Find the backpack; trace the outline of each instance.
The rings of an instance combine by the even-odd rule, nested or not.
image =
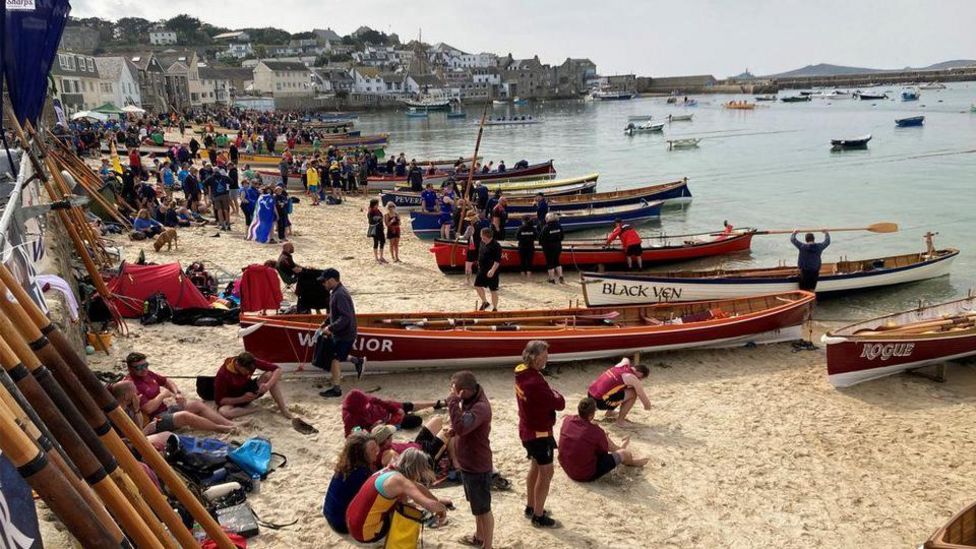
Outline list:
[[[169,321],[173,315],[173,310],[166,297],[162,292],[156,292],[148,297],[143,306],[143,314],[140,321],[143,325],[150,325]]]

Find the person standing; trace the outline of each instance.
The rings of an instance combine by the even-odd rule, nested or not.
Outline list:
[[[492,225],[495,229],[497,240],[505,240],[506,236],[506,229],[508,217],[507,206],[507,198],[503,196],[500,196],[497,203],[493,208],[491,214]]]
[[[433,212],[437,210],[438,196],[431,183],[427,183],[425,190],[420,193],[421,206],[423,211],[428,212]]]
[[[462,544],[489,549],[493,546],[494,520],[491,508],[491,495],[493,464],[490,438],[492,415],[491,405],[484,391],[477,382],[476,377],[469,371],[459,371],[451,377],[451,395],[447,401],[452,431],[456,441],[456,454],[465,495],[476,521],[475,533],[459,540]]]
[[[373,246],[374,258],[377,263],[383,264],[387,263],[383,255],[385,245],[384,216],[379,206],[379,199],[374,198],[370,200],[367,215],[368,228],[367,233],[373,240]]]
[[[278,186],[274,190],[274,195],[277,233],[279,242],[287,242],[287,237],[286,232],[290,226],[289,213],[291,202],[285,187]]]
[[[230,202],[230,186],[231,182],[224,169],[221,168],[212,175],[209,179],[209,186],[211,193],[211,198],[219,228],[227,231],[231,231],[230,218],[230,213],[231,209]]]
[[[389,242],[389,250],[394,263],[400,263],[399,254],[399,241],[401,236],[400,217],[397,211],[396,204],[392,201],[387,203],[387,212],[384,216],[384,221],[387,231],[387,238]]]
[[[554,212],[549,212],[546,217],[546,222],[541,231],[539,237],[539,242],[544,255],[548,274],[548,280],[550,284],[555,284],[557,275],[560,284],[565,284],[562,267],[560,261],[564,233],[558,218],[558,215]]]
[[[791,236],[791,243],[799,250],[798,257],[798,267],[800,272],[799,285],[799,290],[815,291],[819,278],[822,261],[822,253],[830,244],[831,240],[828,232],[823,230],[824,240],[820,243],[815,242],[815,237],[813,233],[807,233],[802,244],[797,238],[798,231],[794,231]]]
[[[547,364],[549,344],[544,341],[532,340],[526,345],[522,355],[524,361],[515,368],[515,390],[519,420],[519,436],[530,463],[526,479],[527,503],[523,514],[537,527],[556,527],[556,521],[546,514],[544,509],[554,471],[554,452],[556,445],[553,430],[556,420],[556,412],[565,409],[565,398],[549,385],[541,373]]]
[[[411,190],[415,192],[420,192],[423,188],[423,170],[412,160],[410,164],[408,173],[407,174],[407,180],[411,187]]]
[[[540,226],[545,223],[547,215],[549,211],[549,205],[543,192],[538,192],[534,201],[536,208],[536,214],[538,222]]]
[[[348,360],[354,365],[358,378],[362,375],[366,362],[365,358],[349,355],[357,338],[357,324],[354,303],[348,291],[341,282],[339,271],[333,268],[326,268],[318,279],[330,293],[329,306],[329,313],[320,328],[321,334],[315,352],[313,363],[316,367],[324,368],[327,361],[330,367],[332,387],[319,393],[323,397],[338,397],[342,396],[340,362]],[[318,349],[321,344],[323,349]]]
[[[290,167],[287,156],[283,154],[279,162],[278,167],[282,186],[287,186]]]
[[[535,219],[530,215],[524,215],[523,222],[516,234],[518,245],[518,251],[522,276],[528,280],[530,277],[535,250],[535,242],[538,236],[538,232],[535,223]]]
[[[493,312],[498,310],[499,271],[501,264],[502,253],[500,244],[494,238],[492,227],[481,228],[480,235],[481,245],[478,251],[478,269],[474,284],[477,294],[482,302],[479,310],[486,310],[491,306]],[[486,289],[490,291],[491,299],[490,305],[486,295]]]
[[[641,246],[642,242],[639,234],[630,224],[624,224],[621,219],[615,220],[615,227],[606,240],[607,247],[616,239],[620,240],[625,252],[628,269],[632,269],[633,259],[636,258],[638,269],[642,269],[642,257],[643,251]]]

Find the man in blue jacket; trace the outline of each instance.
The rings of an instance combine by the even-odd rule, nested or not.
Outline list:
[[[328,366],[331,373],[332,387],[319,393],[322,397],[342,397],[341,385],[340,362],[348,360],[354,365],[358,377],[362,375],[366,361],[366,357],[357,357],[350,355],[358,334],[354,303],[347,289],[341,284],[339,271],[333,268],[324,269],[318,280],[330,291],[329,314],[320,328],[322,336],[318,345],[325,345],[323,349],[317,348],[312,364],[323,369]]]
[[[826,231],[822,231],[825,237],[823,242],[819,243],[815,243],[815,236],[811,233],[805,234],[805,242],[801,243],[797,238],[798,231],[794,231],[791,236],[791,243],[799,250],[798,259],[798,267],[800,272],[799,289],[809,291],[815,291],[819,277],[822,262],[821,257],[822,253],[830,244],[830,234]]]

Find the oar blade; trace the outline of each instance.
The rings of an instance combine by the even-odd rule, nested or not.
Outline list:
[[[876,233],[892,233],[897,232],[899,228],[898,224],[889,222],[882,222],[870,225],[867,229],[868,231]]]

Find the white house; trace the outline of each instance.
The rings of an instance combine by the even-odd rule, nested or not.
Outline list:
[[[351,73],[354,79],[352,92],[360,94],[386,94],[386,87],[379,68],[363,66],[356,66],[351,69]]]
[[[100,103],[110,102],[119,107],[130,105],[141,106],[141,96],[138,80],[138,68],[124,57],[96,57],[95,62],[99,75],[99,85]]]
[[[314,92],[308,67],[302,63],[273,60],[261,60],[254,68],[253,72],[254,76],[253,90],[265,94],[269,94],[276,97],[281,96],[313,96]]]
[[[254,50],[252,44],[249,42],[236,42],[228,44],[227,49],[218,53],[218,57],[227,58],[243,59],[254,54]]]
[[[461,52],[460,54],[449,54],[447,58],[447,66],[453,69],[480,68],[485,68],[497,66],[497,55],[489,53],[470,54]]]
[[[157,26],[149,31],[149,40],[151,45],[173,45],[177,44],[177,36],[176,32],[167,29],[161,26]]]

